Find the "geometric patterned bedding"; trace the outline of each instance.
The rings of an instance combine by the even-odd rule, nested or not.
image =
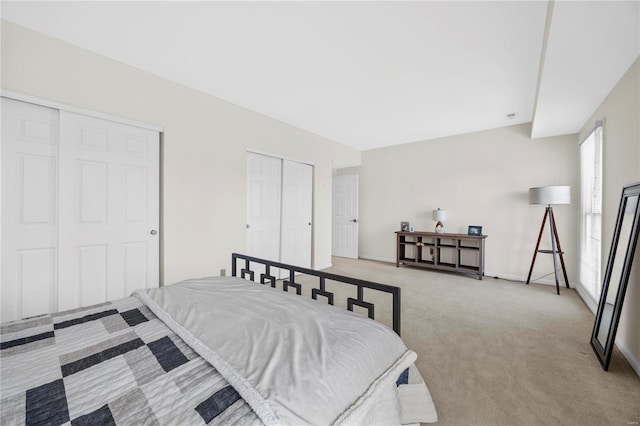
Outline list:
[[[64,424],[79,425],[114,424],[135,425],[262,424],[251,408],[212,366],[201,358],[134,296],[113,302],[2,324],[0,346],[0,425],[60,425]]]

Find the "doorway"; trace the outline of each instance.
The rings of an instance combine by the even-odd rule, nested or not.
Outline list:
[[[357,259],[358,257],[358,233],[359,229],[358,214],[358,175],[341,175],[333,177],[332,192],[333,203],[332,208],[332,255]]]

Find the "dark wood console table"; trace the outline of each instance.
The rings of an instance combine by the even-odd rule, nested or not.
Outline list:
[[[404,265],[450,271],[476,275],[481,281],[484,274],[485,257],[484,256],[486,235],[475,235],[423,232],[419,231],[413,232],[397,231],[397,247],[396,266]]]

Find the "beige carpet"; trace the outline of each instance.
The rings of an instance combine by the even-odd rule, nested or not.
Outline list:
[[[560,297],[555,294],[555,287],[544,285],[527,285],[523,283],[487,278],[481,281],[468,276],[401,267],[385,263],[335,257],[328,271],[402,287],[402,336],[408,347],[418,352],[417,365],[430,388],[439,416],[438,425],[637,425],[640,420],[640,379],[616,348],[608,373],[603,371],[589,344],[594,318],[575,291],[562,288]],[[390,317],[388,310],[381,309],[375,314]]]

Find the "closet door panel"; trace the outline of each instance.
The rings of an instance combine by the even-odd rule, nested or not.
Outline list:
[[[289,160],[284,160],[283,165],[282,222],[281,262],[311,268],[312,206],[313,166]]]
[[[57,311],[57,261],[58,247],[57,243],[58,167],[58,111],[37,105],[2,98],[2,235],[1,318],[2,322],[40,314]]]
[[[63,111],[60,115],[61,131],[60,158],[61,213],[60,224],[60,280],[64,283],[59,292],[60,309],[68,309],[125,297],[138,288],[158,287],[159,274],[159,236],[157,232],[159,223],[159,136],[156,132]]]
[[[86,245],[77,245],[72,253],[66,253],[74,259],[63,258],[64,263],[75,263],[77,269],[76,280],[71,283],[76,286],[77,296],[77,300],[76,304],[67,306],[63,309],[92,305],[104,302],[108,300],[108,294],[107,290],[108,282],[108,260],[109,252],[107,244],[90,244]],[[69,282],[65,282],[64,289],[68,288]]]
[[[280,261],[280,231],[281,187],[282,160],[272,157],[248,152],[247,157],[247,253],[250,255],[275,261]]]

